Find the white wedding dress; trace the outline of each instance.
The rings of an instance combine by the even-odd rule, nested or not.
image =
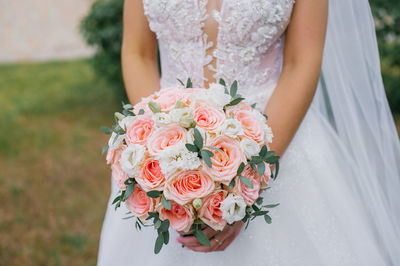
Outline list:
[[[322,113],[321,102],[323,90],[330,81],[328,75],[319,86],[317,95],[295,136],[281,160],[281,169],[279,177],[263,195],[266,203],[280,202],[280,206],[272,210],[273,223],[268,226],[262,218],[255,219],[249,226],[247,230],[243,230],[230,246],[223,252],[199,253],[184,249],[175,240],[177,232],[171,232],[170,242],[157,256],[153,253],[156,231],[151,227],[136,231],[133,220],[124,220],[127,211],[124,207],[115,211],[111,203],[118,190],[112,181],[112,192],[102,232],[98,260],[98,265],[240,265],[342,265],[372,265],[400,265],[399,213],[397,193],[385,193],[384,188],[398,186],[399,143],[389,114],[385,122],[390,130],[391,144],[390,158],[385,161],[390,169],[381,175],[371,170],[370,176],[363,180],[365,166],[357,163],[360,156],[341,136],[339,117],[332,123],[332,110]],[[214,70],[216,79],[223,78],[229,83],[238,79],[240,93],[251,103],[257,103],[257,108],[264,109],[278,81],[281,67],[285,39],[284,32],[290,20],[294,0],[224,0],[220,11],[208,11],[205,0],[144,0],[144,10],[151,28],[158,36],[162,73],[161,88],[178,85],[177,78],[184,80],[191,76],[194,86],[203,86],[204,66]],[[217,63],[215,70],[210,64],[212,58],[205,53],[211,46],[203,29],[205,20],[214,17],[219,23],[216,47],[213,53]],[[391,178],[378,189],[379,176]],[[387,113],[387,104],[385,98],[382,103]],[[372,188],[365,188],[364,180],[370,184]],[[372,196],[366,204],[365,194]],[[335,110],[334,100],[329,108]],[[328,49],[330,44],[328,31],[327,43]],[[378,129],[382,125],[374,124]]]

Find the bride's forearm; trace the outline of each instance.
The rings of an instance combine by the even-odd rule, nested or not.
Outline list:
[[[318,63],[313,66],[304,67],[299,65],[284,68],[277,86],[266,107],[264,113],[268,115],[268,124],[272,128],[274,135],[273,143],[270,145],[271,150],[276,151],[278,155],[282,155],[296,132],[309,107],[315,92],[318,80],[320,69]]]
[[[122,69],[124,82],[126,90],[130,103],[134,104],[140,101],[142,97],[146,97],[158,90],[160,86],[160,79],[158,70],[157,61],[151,58],[144,57],[139,54],[125,52],[122,49]]]

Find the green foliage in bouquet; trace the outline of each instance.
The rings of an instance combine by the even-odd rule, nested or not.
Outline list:
[[[96,53],[92,59],[92,65],[98,76],[104,78],[120,97],[125,97],[125,93],[122,79],[121,64],[120,60],[122,37],[122,24],[123,0],[96,0],[92,6],[88,14],[83,19],[80,26],[80,30],[87,44],[95,48],[96,49]]]

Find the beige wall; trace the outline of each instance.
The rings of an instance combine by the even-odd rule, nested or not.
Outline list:
[[[79,57],[91,55],[92,51],[84,43],[78,31],[78,26],[81,19],[87,12],[93,0],[0,0],[0,62],[27,61],[47,60]]]

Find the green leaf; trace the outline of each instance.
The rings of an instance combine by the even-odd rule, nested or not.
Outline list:
[[[100,128],[103,133],[108,134],[106,135],[112,134],[112,130],[109,128],[105,126],[101,126]]]
[[[136,220],[135,227],[137,231],[140,231],[141,230],[141,226],[139,222],[137,221]]]
[[[265,221],[269,224],[273,223],[272,222],[272,218],[267,214],[265,214],[264,217]]]
[[[207,148],[221,152],[224,152],[220,149],[215,147],[210,146],[206,146]]]
[[[230,95],[233,97],[235,97],[237,92],[238,85],[236,79],[232,84],[230,88]]]
[[[252,189],[253,189],[253,185],[250,180],[245,177],[240,175],[239,178],[242,183],[246,186]]]
[[[264,215],[268,213],[268,211],[256,211],[251,214],[254,216],[260,216]]]
[[[245,163],[243,162],[242,161],[237,170],[237,175],[240,175],[243,171],[245,167]]]
[[[155,221],[154,226],[156,229],[159,229],[162,223],[162,221],[158,219],[158,220]]]
[[[178,77],[177,79],[178,81],[182,86],[186,86],[185,85],[182,80],[181,81]]]
[[[149,107],[153,113],[156,113],[161,112],[161,108],[160,107],[156,102],[150,101],[148,104]]]
[[[267,154],[268,150],[267,146],[265,145],[263,145],[259,153],[259,156],[262,157],[263,157]]]
[[[170,225],[170,221],[167,219],[161,222],[161,226],[159,227],[160,231],[166,232],[167,231],[168,231]]]
[[[229,92],[227,88],[225,86],[224,90],[224,93],[228,95],[229,95]]]
[[[133,192],[134,190],[134,184],[132,183],[133,184],[129,184],[126,189],[125,192],[123,200],[124,200],[124,201],[128,199]]]
[[[238,98],[233,99],[229,104],[225,105],[228,106],[233,106],[238,104],[243,100],[245,99],[241,97]]]
[[[136,217],[135,215],[131,215],[133,216],[124,217],[121,219],[126,220]]]
[[[162,199],[162,205],[163,205],[165,209],[170,210],[171,210],[171,204],[170,200],[167,200],[163,194]]]
[[[121,196],[120,194],[119,196],[118,196],[113,200],[112,205],[118,202],[119,200],[120,202]]]
[[[277,161],[275,167],[275,172],[274,179],[275,181],[277,177],[279,172],[279,161]]]
[[[203,140],[202,136],[200,132],[197,128],[194,128],[194,143],[200,151],[203,147]]]
[[[255,163],[254,163],[250,161],[249,163],[253,170],[256,171],[257,169]]]
[[[235,185],[236,183],[234,177],[230,182],[228,187],[230,191],[231,190],[235,187]]]
[[[196,124],[195,120],[194,122],[193,120],[190,124],[191,129],[192,128],[195,128]]]
[[[138,115],[143,115],[144,113],[144,109],[140,109],[138,113]]]
[[[254,204],[253,203],[252,207],[254,210],[255,211],[260,211],[260,208],[258,207]]]
[[[122,112],[123,115],[128,116],[134,116],[134,113],[132,111],[124,109]]]
[[[266,119],[267,120],[268,120],[268,116],[267,115],[263,113],[263,115]]]
[[[187,79],[186,88],[192,88],[192,82],[190,78]]]
[[[255,108],[257,104],[258,103],[254,103],[250,106],[253,108]]]
[[[219,80],[219,84],[224,85],[222,86],[226,87],[226,84],[224,79],[220,78]]]
[[[149,191],[146,193],[149,197],[154,198],[158,198],[160,196],[161,192],[160,191],[152,190],[154,191]]]
[[[196,145],[190,144],[191,143],[186,143],[185,146],[188,150],[192,152],[197,152],[195,153],[199,152],[199,150]]]
[[[264,208],[274,208],[280,205],[280,203],[275,204],[263,205]]]
[[[209,168],[212,168],[212,165],[209,153],[208,154],[207,150],[202,150],[200,153],[202,158],[206,164]]]
[[[156,240],[154,249],[154,253],[157,254],[159,253],[164,243],[164,238],[162,233],[160,234],[158,234],[158,236]]]
[[[168,244],[169,240],[169,231],[165,231],[163,234],[164,242],[165,245]]]
[[[265,170],[265,163],[263,162],[261,162],[257,164],[258,172],[260,175],[261,176],[264,174]]]
[[[263,197],[258,197],[256,201],[256,204],[261,205],[263,202]]]
[[[211,247],[210,241],[209,240],[203,232],[202,230],[197,229],[194,231],[194,235],[199,242],[201,244],[208,247]]]
[[[103,155],[104,154],[108,151],[109,147],[110,146],[107,145],[103,146],[101,154]]]

